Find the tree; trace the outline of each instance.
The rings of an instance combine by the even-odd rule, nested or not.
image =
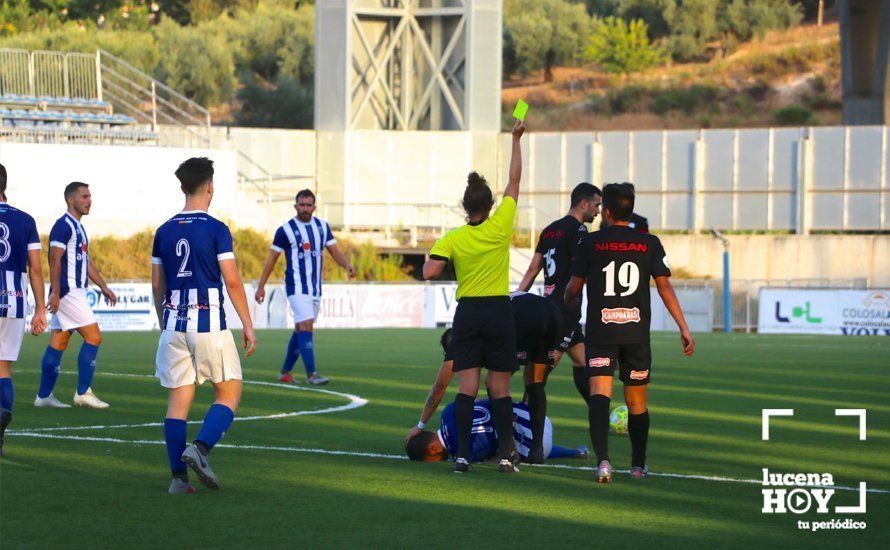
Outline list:
[[[664,52],[658,47],[649,42],[648,33],[648,27],[644,21],[637,19],[627,23],[622,19],[610,16],[597,24],[585,51],[586,57],[589,61],[598,65],[608,72],[627,74],[640,71],[663,62],[665,58]]]
[[[617,10],[617,14],[626,21],[630,21],[636,19],[642,19],[648,26],[650,39],[657,39],[668,35],[670,31],[665,16],[665,11],[668,5],[673,0],[620,0]]]
[[[799,23],[803,16],[803,8],[798,4],[793,4],[785,0],[724,0],[719,12],[718,27],[722,36],[724,51],[734,48],[737,43],[749,40],[755,36],[762,38],[767,31],[771,30],[788,28]]]
[[[675,59],[686,61],[701,58],[705,52],[708,41],[718,34],[717,11],[721,0],[672,0],[666,7],[664,14],[670,31],[670,36],[668,42],[671,52]]]
[[[159,51],[164,52],[156,69],[156,77],[178,91],[204,105],[215,105],[230,98],[234,90],[235,72],[232,49],[226,37],[209,32],[200,26],[194,27],[181,27],[169,19],[155,26],[154,32],[157,37]]]
[[[590,29],[591,21],[582,4],[575,4],[560,0],[506,0],[504,7],[504,69],[507,74],[517,73],[524,74],[537,69],[544,69],[546,81],[552,80],[552,69],[555,65],[573,63],[582,51]]]

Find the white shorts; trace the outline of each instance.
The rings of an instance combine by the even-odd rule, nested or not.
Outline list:
[[[204,333],[187,333],[163,330],[159,340],[156,361],[156,375],[163,387],[174,388],[194,384],[202,385],[208,379],[214,383],[242,379],[241,363],[232,333],[228,330]]]
[[[25,331],[25,319],[7,318],[0,318],[0,360],[13,362],[17,362]]]
[[[300,294],[287,296],[295,323],[310,320],[316,320],[320,309],[321,298]]]
[[[60,301],[58,310],[52,316],[50,322],[50,328],[53,330],[59,330],[70,331],[82,327],[98,323],[89,304],[87,298],[87,289],[79,288],[81,289],[71,289]]]

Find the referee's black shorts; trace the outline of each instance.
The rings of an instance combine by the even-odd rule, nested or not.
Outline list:
[[[454,316],[452,330],[452,340],[447,353],[454,359],[453,372],[482,367],[492,371],[513,373],[517,370],[516,357],[516,337],[513,311],[508,296],[497,296],[493,297],[465,297],[460,299]]]
[[[521,367],[530,362],[552,366],[555,358],[555,352],[560,343],[563,324],[563,316],[557,305],[548,299],[532,294],[524,294],[513,298],[512,302],[516,327],[517,351],[517,362]]]

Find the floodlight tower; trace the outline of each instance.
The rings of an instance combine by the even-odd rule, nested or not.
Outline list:
[[[381,130],[435,130],[498,131],[500,127],[502,0],[317,0],[316,5],[316,37],[315,126],[318,131]]]
[[[470,133],[475,167],[494,173],[497,161],[497,136],[501,122],[500,112],[502,32],[502,0],[316,0],[315,79],[315,127],[317,131],[317,192],[331,222],[346,227],[350,225],[355,203],[349,182],[368,167],[360,166],[351,145],[357,131],[458,131]],[[384,135],[367,138],[384,140]]]

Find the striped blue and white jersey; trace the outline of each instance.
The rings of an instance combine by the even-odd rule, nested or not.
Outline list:
[[[336,243],[329,224],[324,221],[314,217],[307,223],[302,222],[295,216],[276,230],[271,249],[280,252],[284,252],[286,257],[285,276],[286,292],[288,296],[300,294],[319,298],[322,294],[322,270],[324,249]]]
[[[27,270],[28,266],[28,251],[42,249],[34,219],[28,214],[0,201],[0,318],[10,318],[21,319],[25,318],[27,306],[28,280]]]
[[[64,253],[61,259],[60,288],[60,297],[64,297],[73,289],[88,288],[88,252],[89,242],[82,224],[70,214],[66,212],[63,216],[56,221],[51,230],[49,238],[50,242],[50,249],[54,247],[63,249]]]
[[[227,329],[224,307],[223,283],[219,262],[235,258],[231,233],[225,224],[202,211],[186,211],[175,216],[159,227],[155,235],[151,263],[162,266],[166,284],[162,330],[193,333],[217,332]]]
[[[483,461],[497,452],[498,446],[498,439],[490,409],[490,403],[488,399],[476,401],[474,405],[474,413],[470,444],[470,461]],[[529,408],[523,403],[513,403],[513,414],[514,441],[516,450],[523,458],[527,458],[532,441],[532,437]],[[454,413],[454,404],[450,402],[441,413],[441,426],[437,433],[444,447],[454,459],[458,448],[457,425]]]

